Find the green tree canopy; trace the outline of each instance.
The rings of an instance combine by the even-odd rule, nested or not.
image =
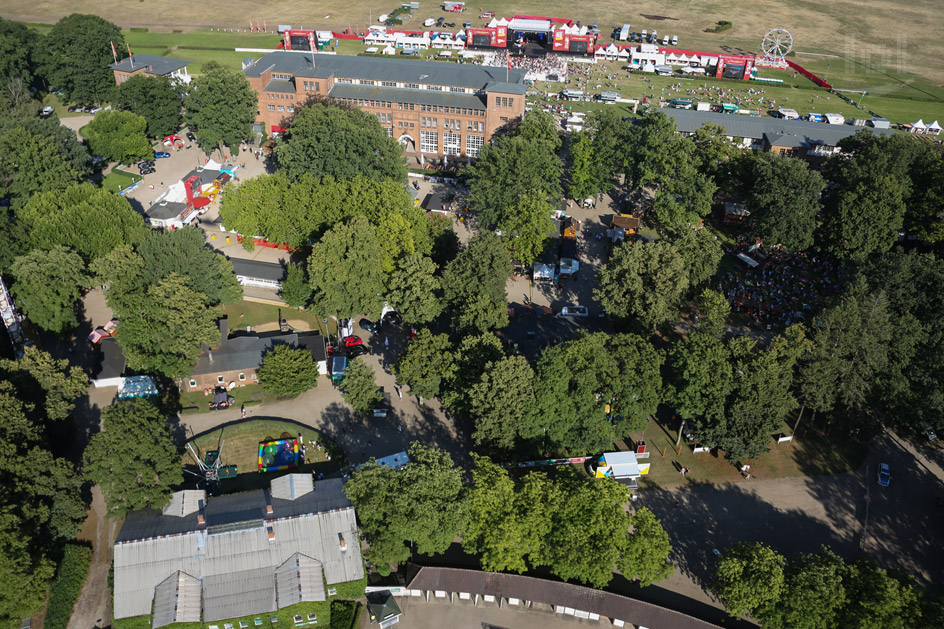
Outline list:
[[[299,180],[304,174],[311,173],[317,176],[328,175],[341,179],[351,179],[359,175],[377,181],[390,180],[402,183],[406,180],[406,164],[402,149],[396,139],[388,136],[375,115],[333,102],[312,100],[296,110],[275,147],[276,164],[279,171],[292,180]]]
[[[30,244],[35,248],[44,249],[59,245],[71,248],[88,263],[111,252],[115,247],[126,244],[137,245],[150,231],[139,214],[133,210],[129,202],[123,197],[86,183],[73,185],[63,190],[40,193],[33,196],[19,214],[20,218],[28,227]]]
[[[295,264],[288,264],[286,268],[286,275],[281,284],[280,295],[288,305],[298,308],[302,308],[310,302],[313,292],[308,282],[306,272],[302,266]]]
[[[444,358],[446,365],[442,367],[443,373],[437,383],[442,382],[441,398],[444,406],[457,413],[471,413],[469,390],[479,382],[488,365],[504,358],[506,353],[501,340],[492,332],[475,335],[463,335],[457,347]],[[429,351],[431,360],[436,358],[433,351]],[[452,349],[447,343],[444,347]]]
[[[113,63],[111,43],[119,50],[124,49],[124,40],[120,27],[98,16],[74,13],[59,20],[45,37],[43,43],[41,72],[49,85],[55,85],[64,90],[71,101],[81,103],[99,103],[109,100],[115,88],[114,76],[109,66]]]
[[[311,352],[302,347],[292,348],[287,345],[276,345],[263,358],[261,367],[257,370],[257,378],[265,391],[280,396],[296,396],[307,390],[317,386],[319,374],[318,365],[313,361]]]
[[[453,321],[458,327],[481,331],[504,327],[508,324],[506,283],[512,274],[509,253],[495,233],[485,232],[471,239],[468,246],[445,269],[443,275],[444,297],[450,310]]]
[[[556,154],[560,151],[562,144],[561,134],[555,118],[547,112],[539,111],[533,111],[519,120],[513,134],[530,142],[535,142],[541,145],[547,153]]]
[[[727,136],[727,129],[723,126],[708,122],[696,129],[692,139],[695,145],[700,165],[700,171],[717,182],[727,182],[731,180],[730,163],[740,152],[738,148]]]
[[[534,371],[523,356],[511,356],[486,366],[479,382],[468,393],[472,415],[475,420],[475,430],[473,438],[477,444],[485,444],[500,451],[511,451],[517,438],[538,433],[541,429],[523,425],[533,419],[534,392],[532,385]]]
[[[819,172],[810,169],[806,161],[791,157],[782,157],[769,153],[758,153],[751,162],[752,168],[745,181],[748,189],[747,204],[758,235],[768,247],[779,245],[792,252],[804,250],[812,246],[819,213],[821,209],[820,196],[825,187],[825,181]]]
[[[724,294],[706,287],[697,297],[696,303],[702,315],[699,325],[699,329],[706,334],[719,338],[724,334],[731,307]]]
[[[26,346],[22,357],[17,360],[0,360],[0,374],[15,387],[18,398],[32,405],[34,413],[39,415],[36,419],[37,423],[45,423],[45,420],[57,421],[67,419],[74,409],[76,400],[88,392],[89,378],[79,366],[70,367],[67,360],[56,359],[46,352],[34,346]]]
[[[32,83],[34,66],[37,62],[36,56],[40,49],[40,37],[37,31],[29,28],[23,23],[0,18],[0,63],[0,84],[6,86],[11,80],[19,78],[28,86]]]
[[[93,154],[109,160],[127,164],[152,155],[152,148],[145,134],[147,126],[145,118],[130,111],[118,110],[100,111],[83,130],[83,134]]]
[[[760,543],[745,543],[727,548],[718,560],[712,589],[724,605],[727,612],[732,616],[752,615],[756,611],[778,600],[783,587],[785,559],[775,551]]]
[[[141,397],[126,401],[120,401],[102,410],[102,431],[93,436],[84,454],[85,475],[101,488],[110,514],[120,517],[131,511],[146,508],[160,509],[166,505],[175,487],[184,481],[178,450],[174,444],[171,431],[165,419],[153,404]]]
[[[439,316],[443,309],[441,294],[441,279],[436,275],[437,269],[436,264],[428,257],[414,253],[399,260],[397,267],[389,277],[387,297],[390,305],[400,312],[405,322],[413,324],[428,324]]]
[[[151,138],[161,139],[178,131],[182,121],[180,90],[170,78],[163,76],[146,76],[138,73],[119,85],[116,92],[115,101],[117,106],[140,116],[146,120],[146,135]]]
[[[195,134],[201,147],[208,151],[224,144],[232,148],[251,135],[251,129],[257,115],[257,96],[242,73],[237,70],[226,68],[212,61],[203,65],[203,72],[192,80],[189,91],[184,100],[186,122]]]
[[[545,198],[536,193],[525,193],[520,197],[518,206],[515,211],[507,214],[499,221],[498,229],[508,241],[516,259],[529,266],[536,261],[543,251],[549,234],[553,233],[555,226],[551,219],[552,207]]]
[[[376,382],[376,375],[373,368],[361,358],[355,358],[349,362],[340,386],[344,400],[358,413],[365,414],[377,407],[383,400],[382,394]]]
[[[0,131],[0,194],[11,197],[11,206],[15,209],[23,206],[35,193],[61,190],[80,181],[82,175],[62,154],[62,147],[52,138],[34,133],[22,127],[11,126]]]
[[[375,229],[364,216],[358,216],[345,223],[338,224],[326,233],[313,248],[308,267],[309,280],[313,293],[313,309],[322,315],[343,316],[380,312],[384,290],[385,278],[381,266],[383,255]]]
[[[355,507],[361,524],[361,530],[370,547],[365,556],[383,571],[389,570],[389,563],[405,561],[410,558],[412,548],[424,555],[444,552],[464,528],[467,521],[467,509],[461,471],[446,452],[414,442],[409,449],[410,464],[401,470],[369,464],[356,470],[343,488]]]
[[[706,229],[692,229],[687,227],[665,229],[665,239],[673,245],[681,256],[687,269],[690,291],[693,292],[715,276],[723,254],[721,242],[712,230]]]
[[[567,189],[568,195],[572,198],[580,200],[596,195],[601,191],[606,172],[599,162],[599,158],[595,151],[593,138],[589,131],[578,131],[571,135],[567,161],[568,167],[568,182]]]
[[[57,246],[48,251],[35,250],[14,260],[11,270],[16,282],[11,289],[18,305],[24,311],[31,322],[43,329],[61,334],[75,327],[78,323],[75,312],[75,304],[81,298],[82,290],[88,284],[84,261],[72,250],[61,246]]]
[[[149,288],[145,293],[137,293],[129,299],[128,311],[118,313],[121,321],[116,338],[129,365],[134,369],[161,374],[170,378],[184,377],[197,363],[204,344],[213,347],[218,344],[220,337],[216,321],[218,314],[218,308],[206,306],[204,295],[193,290],[188,284],[187,278],[176,273],[168,276]]]
[[[673,402],[679,415],[686,420],[701,418],[705,421],[712,421],[723,415],[725,402],[734,385],[729,349],[721,340],[703,330],[693,332],[686,338],[672,344],[669,351],[673,387],[674,391]]]
[[[561,180],[562,170],[561,160],[547,140],[535,139],[515,135],[496,137],[492,143],[483,147],[474,163],[462,170],[471,190],[468,201],[469,208],[476,213],[479,224],[485,229],[493,230],[517,213],[524,197],[531,195],[546,202],[547,207],[558,207],[562,194]]]
[[[616,248],[607,263],[603,265],[598,275],[598,287],[594,289],[594,297],[613,315],[624,318],[637,318],[646,328],[653,329],[675,318],[682,297],[689,288],[689,273],[684,259],[678,249],[668,241],[661,240],[653,243],[629,244]]]
[[[643,588],[672,575],[674,568],[668,561],[671,545],[667,534],[660,522],[648,508],[642,507],[636,510],[632,517],[632,525],[633,531],[624,550],[624,556],[619,566],[624,576],[638,580]]]
[[[848,570],[845,561],[825,546],[815,555],[804,554],[792,559],[786,567],[782,592],[777,600],[758,608],[755,614],[758,619],[762,620],[765,628],[774,629],[831,629],[840,625],[838,615],[845,606],[850,603],[846,590]]]
[[[410,387],[411,393],[421,398],[433,399],[442,392],[443,384],[448,381],[457,370],[452,346],[446,334],[434,334],[428,329],[420,329],[416,337],[411,341],[403,355],[394,365],[394,372],[399,383]]]
[[[0,589],[0,622],[9,627],[42,610],[46,602],[48,584],[55,574],[55,562],[44,553],[38,553],[27,536],[22,533],[20,520],[12,513],[0,513],[0,579],[3,579],[4,587]]]

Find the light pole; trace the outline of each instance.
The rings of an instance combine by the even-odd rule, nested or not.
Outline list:
[[[823,82],[828,84],[828,74],[831,67],[831,63],[828,63],[827,66],[827,70],[825,74],[824,80],[825,81]]]

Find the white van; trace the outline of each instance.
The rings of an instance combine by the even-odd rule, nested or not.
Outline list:
[[[434,25],[436,21],[434,18],[429,18],[424,21],[424,27],[430,27]]]
[[[663,38],[662,42],[663,46],[665,46],[669,45],[670,39],[671,38],[667,35]]]
[[[381,14],[378,19],[378,23],[382,23],[386,22],[389,17],[388,14]]]

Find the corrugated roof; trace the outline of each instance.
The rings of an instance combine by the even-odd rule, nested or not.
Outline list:
[[[133,72],[145,68],[145,72],[156,75],[167,75],[190,64],[190,61],[144,54],[138,54],[110,65],[110,69],[126,72]]]
[[[673,610],[603,591],[575,585],[516,575],[447,568],[422,567],[409,583],[408,588],[429,591],[438,590],[518,599],[600,614],[600,616],[654,629],[709,629],[717,626]]]
[[[277,73],[310,78],[326,78],[333,75],[344,78],[451,86],[469,87],[478,90],[493,82],[502,82],[506,80],[506,68],[391,58],[377,58],[340,55],[314,54],[315,64],[312,68],[312,56],[309,52],[275,51],[263,56],[242,72],[248,77],[258,77],[270,68]],[[522,69],[508,70],[508,82],[523,85],[526,71]]]
[[[486,105],[483,99],[479,96],[471,94],[463,94],[443,91],[408,89],[345,84],[334,84],[329,93],[330,98],[373,100],[465,108],[481,110],[486,110]]]
[[[277,604],[280,609],[302,601],[326,601],[322,566],[321,562],[308,556],[297,553],[276,569],[275,576],[277,595]]]
[[[775,136],[802,137],[810,146],[814,145],[837,146],[841,139],[853,135],[863,128],[849,125],[831,125],[824,123],[801,121],[792,121],[760,116],[752,116],[667,108],[660,109],[674,119],[679,131],[685,133],[693,133],[707,122],[725,127],[726,135],[760,141],[766,133]],[[890,135],[897,131],[889,129],[869,129],[877,135]],[[786,137],[780,137],[786,142]]]
[[[154,606],[152,618],[152,629],[156,629],[176,622],[200,622],[202,605],[202,585],[199,579],[178,570],[177,573],[170,576],[156,587],[154,598]]]
[[[271,567],[260,568],[204,577],[204,621],[214,621],[276,611],[275,579]]]
[[[282,264],[236,258],[229,258],[233,265],[234,273],[238,276],[281,282],[284,278],[285,274],[285,268]]]
[[[200,511],[204,506],[206,502],[206,492],[203,490],[183,490],[174,493],[168,505],[162,510],[162,514],[166,516],[184,517]]]
[[[290,500],[294,500],[312,492],[314,488],[313,476],[309,473],[304,474],[288,474],[279,478],[273,479],[270,484],[272,498],[277,499]]]
[[[320,562],[326,583],[333,584],[360,579],[364,574],[354,510],[344,494],[341,478],[315,482],[313,491],[293,500],[272,499],[263,490],[209,498],[205,512],[207,524],[217,524],[201,531],[196,513],[184,517],[166,516],[155,509],[130,513],[120,532],[114,550],[114,617],[121,618],[150,614],[157,585],[180,570],[207,583],[209,577],[231,578],[235,573],[252,593],[247,596],[255,607],[244,613],[228,610],[220,619],[273,611],[261,577],[248,572],[266,570],[274,594],[276,569],[298,552]],[[229,595],[223,585],[213,590],[213,597],[221,600]],[[264,519],[266,501],[272,503],[273,515]],[[340,549],[339,534],[345,539],[345,550]],[[241,518],[253,518],[246,524],[240,524]],[[204,604],[209,596],[204,590]],[[269,538],[269,527],[274,535]]]

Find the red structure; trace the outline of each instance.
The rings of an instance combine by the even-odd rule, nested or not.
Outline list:
[[[507,26],[499,26],[490,28],[473,28],[467,29],[467,33],[466,46],[476,47],[507,48]]]

